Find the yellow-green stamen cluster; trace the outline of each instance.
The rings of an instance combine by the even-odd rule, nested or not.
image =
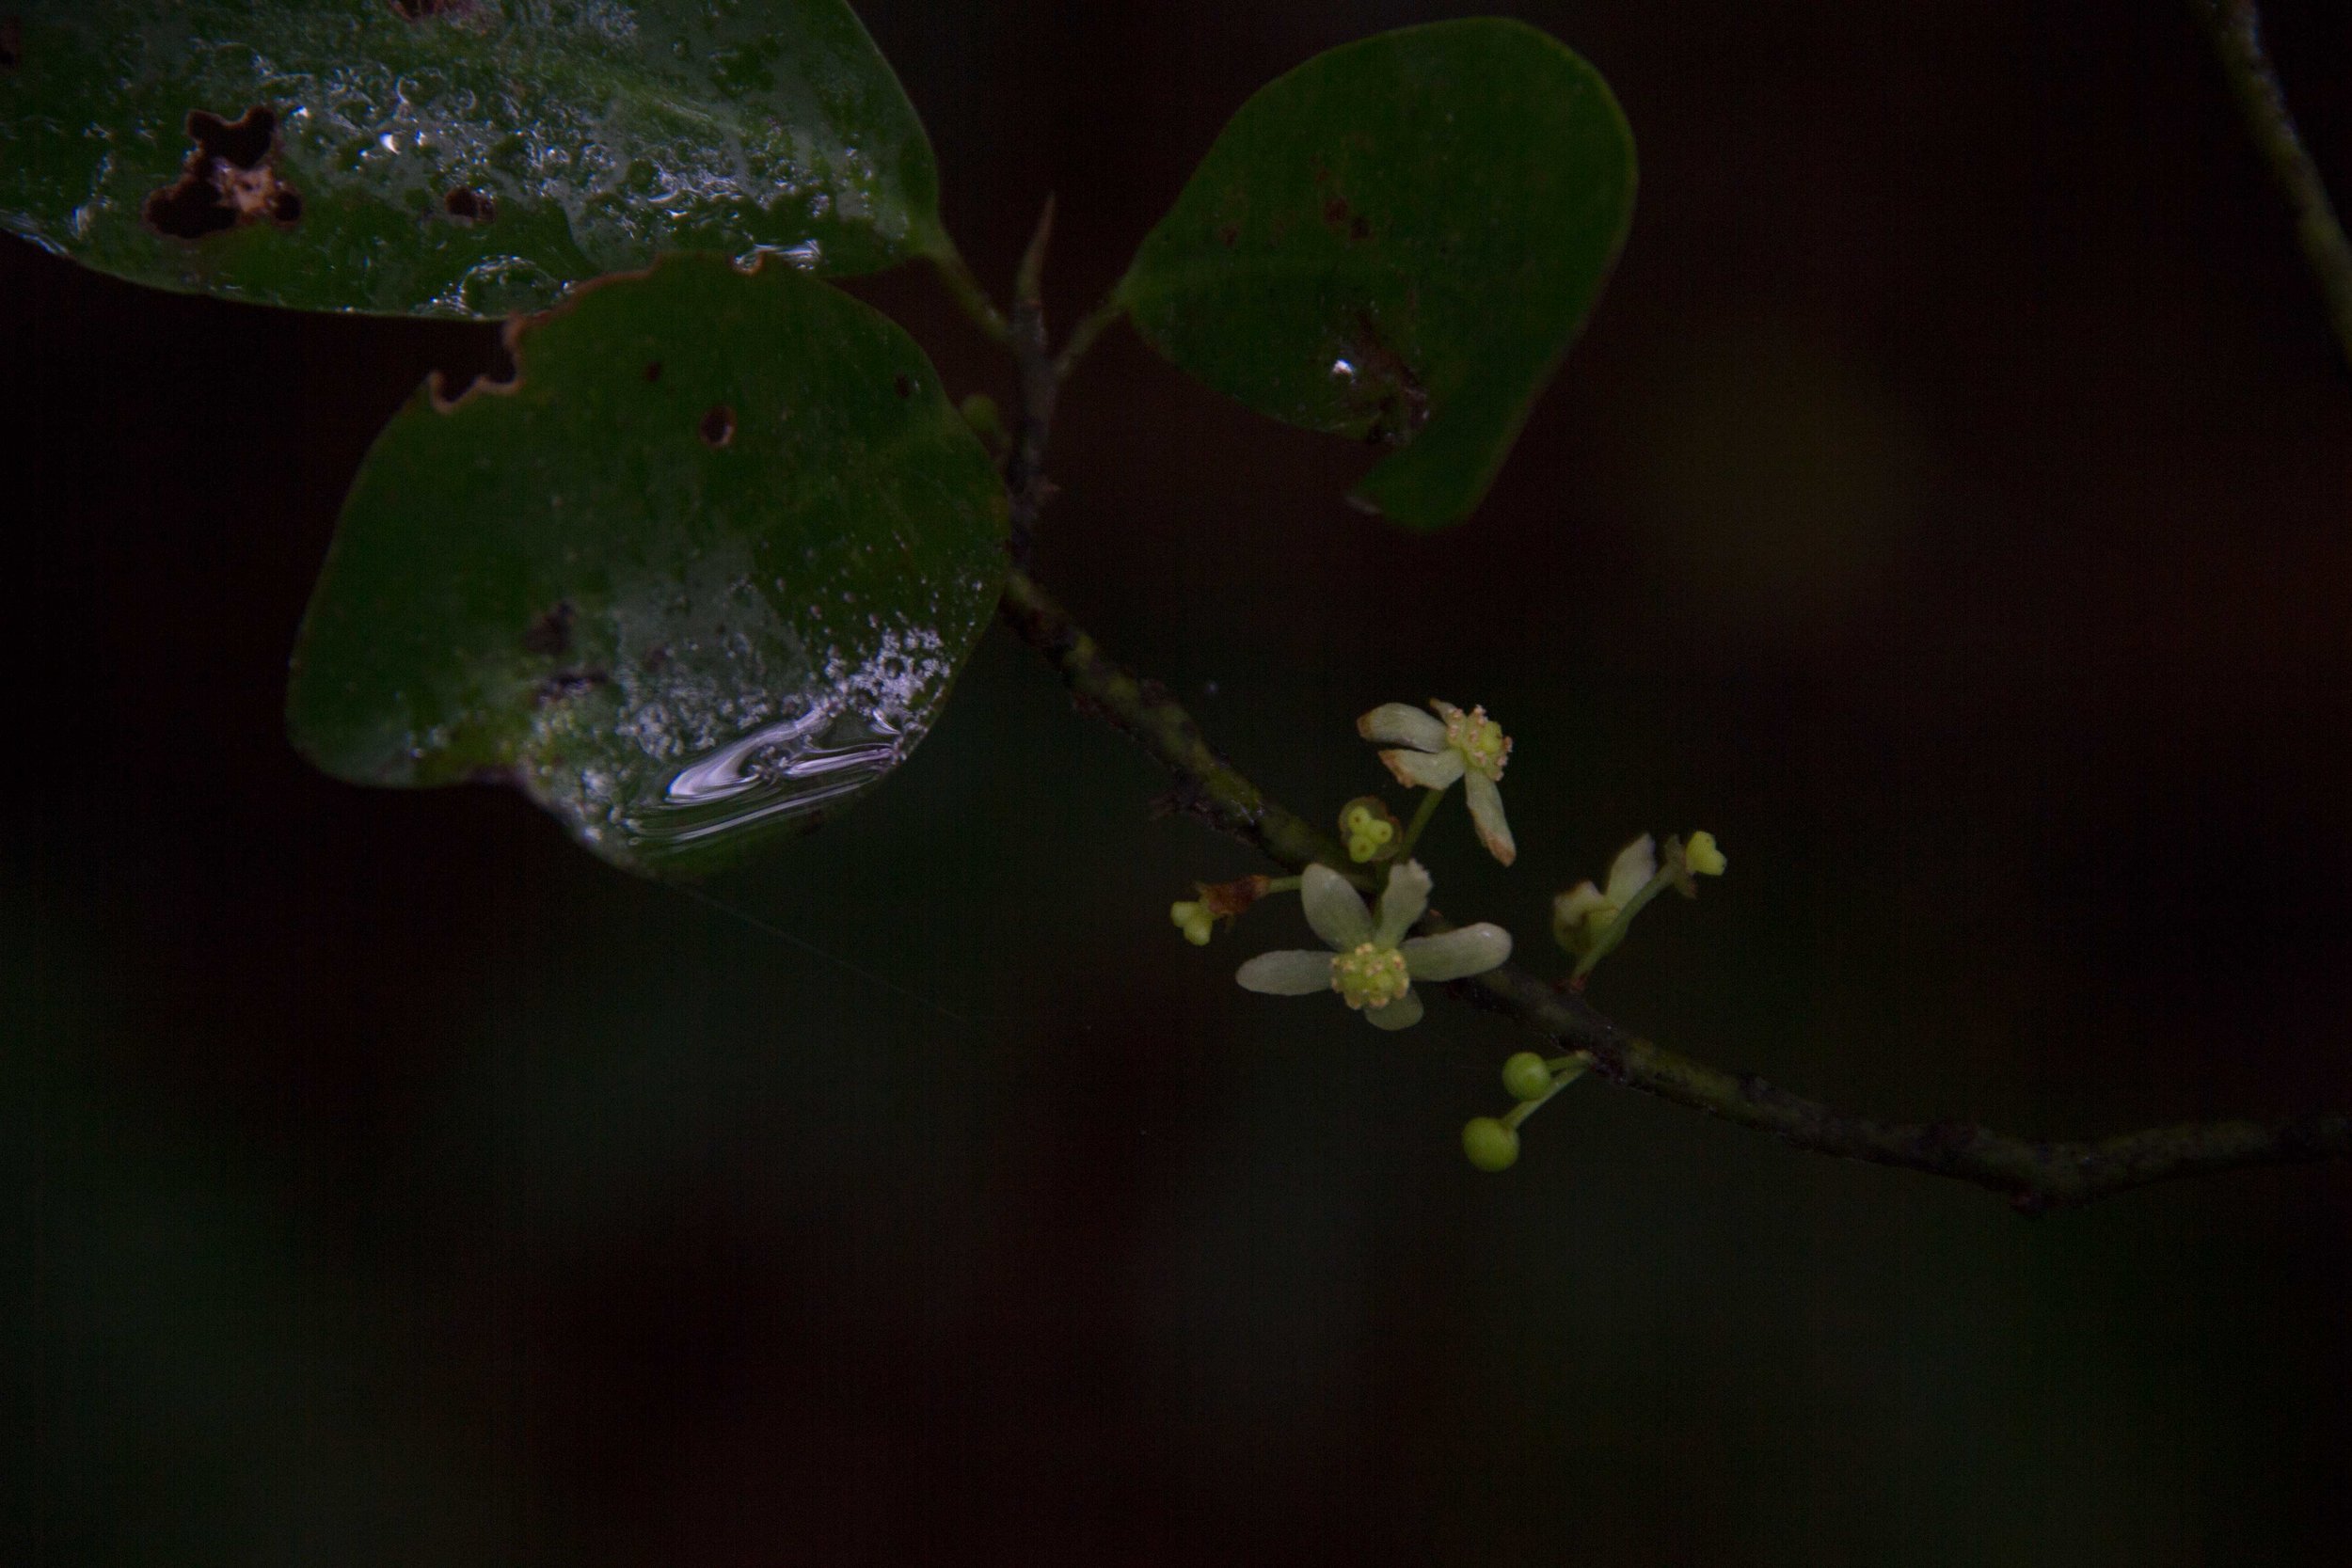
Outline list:
[[[1488,718],[1482,705],[1465,714],[1456,708],[1444,714],[1447,744],[1460,753],[1467,767],[1492,781],[1501,781],[1512,745],[1498,722]]]
[[[1341,823],[1350,859],[1360,864],[1379,858],[1397,842],[1400,830],[1394,816],[1375,803],[1359,800],[1350,804],[1342,814]]]
[[[1336,954],[1331,960],[1331,986],[1351,1009],[1384,1007],[1403,997],[1411,986],[1406,959],[1400,950],[1365,942],[1347,952]]]

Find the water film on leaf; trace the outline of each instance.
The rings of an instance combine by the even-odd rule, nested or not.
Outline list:
[[[452,403],[429,385],[385,428],[355,482],[298,640],[289,697],[289,728],[299,750],[339,779],[399,787],[498,780],[518,785],[605,858],[638,871],[691,873],[723,864],[761,840],[810,826],[898,767],[927,729],[992,610],[1002,575],[1005,508],[1000,480],[917,345],[885,317],[817,279],[772,261],[749,276],[722,258],[686,257],[589,288],[558,311],[516,325],[514,383],[480,383]]]

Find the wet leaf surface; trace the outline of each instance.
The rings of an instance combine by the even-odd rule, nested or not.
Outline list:
[[[1397,449],[1362,481],[1356,500],[1407,526],[1431,529],[1461,519],[1485,494],[1538,394],[1590,310],[1627,232],[1635,183],[1631,134],[1600,75],[1555,40],[1514,21],[1477,19],[1403,29],[1327,52],[1269,85],[1240,108],[1139,252],[1119,293],[1143,338],[1172,362],[1255,409],[1284,421]]]
[[[920,124],[892,71],[842,0],[14,0],[11,66],[0,69],[0,225],[103,271],[163,287],[310,309],[489,316],[550,306],[567,283],[636,267],[667,251],[780,252],[817,271],[850,275],[942,247],[935,163]]]
[[[328,773],[358,783],[407,786],[502,779],[521,787],[607,859],[642,871],[706,870],[778,833],[809,826],[897,767],[924,733],[991,611],[1000,578],[1004,501],[996,474],[913,340],[873,309],[785,265],[744,274],[717,258],[676,258],[642,277],[608,281],[516,332],[517,383],[477,387],[452,404],[428,387],[384,430],[353,487],[299,639],[288,705],[295,744]]]

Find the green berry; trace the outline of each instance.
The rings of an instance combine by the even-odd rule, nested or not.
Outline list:
[[[1516,1163],[1519,1148],[1518,1133],[1496,1118],[1481,1117],[1466,1122],[1462,1131],[1463,1148],[1469,1161],[1478,1169],[1491,1173],[1503,1171]]]
[[[1550,1093],[1554,1085],[1550,1069],[1540,1055],[1533,1052],[1521,1052],[1511,1056],[1504,1064],[1502,1072],[1503,1085],[1516,1101],[1528,1101],[1542,1099]]]

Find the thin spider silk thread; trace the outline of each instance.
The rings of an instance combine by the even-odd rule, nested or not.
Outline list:
[[[803,938],[690,884],[680,890],[709,908],[735,918],[753,928],[790,945],[901,1000],[914,1003],[964,1027],[973,1027],[972,1020],[950,1009],[930,997],[903,987],[858,966]]]

